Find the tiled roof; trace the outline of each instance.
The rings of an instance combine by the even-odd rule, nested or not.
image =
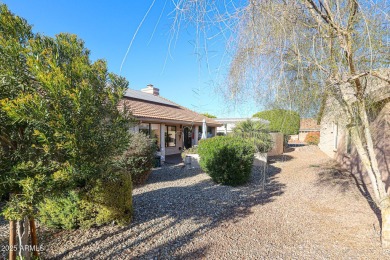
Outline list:
[[[131,89],[127,89],[124,95],[126,97],[138,99],[147,101],[152,102],[169,105],[178,106],[177,104],[160,96],[152,95],[154,94],[144,93],[144,92]]]
[[[301,118],[300,121],[300,130],[320,130],[320,125],[317,124],[317,120],[312,118]]]
[[[222,126],[222,124],[210,118],[208,118],[193,111],[179,105],[171,101],[160,96],[157,96],[139,91],[131,90],[126,92],[124,98],[119,105],[121,108],[125,103],[126,108],[130,110],[133,116],[140,119],[144,120],[151,119],[155,120],[156,119],[163,121],[165,120],[170,121],[176,121],[179,123],[196,124],[201,125],[205,118],[207,125],[214,126]]]

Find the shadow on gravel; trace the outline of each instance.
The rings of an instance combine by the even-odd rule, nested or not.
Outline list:
[[[289,161],[294,159],[294,157],[290,155],[284,154],[280,155],[274,156],[269,156],[268,159],[268,163],[271,164],[275,163],[276,162],[284,162]]]
[[[366,200],[372,210],[375,214],[381,227],[382,221],[380,210],[375,203],[366,185],[363,181],[363,177],[360,172],[359,178],[347,170],[343,168],[337,162],[333,162],[322,166],[319,169],[317,185],[328,185],[330,184],[338,187],[342,193],[349,192],[351,188],[357,187],[359,191],[363,196]]]
[[[203,172],[198,169],[186,169],[184,164],[178,164],[180,165],[169,166],[171,165],[166,165],[160,168],[156,169],[154,169],[152,174],[149,177],[146,183],[147,184],[151,184],[156,183],[176,181],[182,179],[192,177],[194,176],[202,173]],[[168,175],[167,171],[169,171]]]
[[[173,256],[180,259],[195,259],[204,257],[208,250],[208,246],[192,249],[193,251],[180,255],[175,251],[191,242],[197,236],[228,222],[235,222],[252,214],[252,207],[272,202],[277,197],[284,193],[285,185],[277,181],[276,175],[280,172],[279,168],[269,165],[265,171],[263,167],[253,169],[252,179],[248,184],[237,187],[232,187],[214,184],[211,179],[204,179],[192,185],[186,186],[177,186],[162,188],[135,195],[133,196],[134,214],[133,223],[129,226],[93,239],[56,256],[58,259],[71,256],[93,259],[99,257],[99,252],[95,251],[78,255],[77,251],[82,248],[95,245],[104,240],[109,239],[111,244],[100,247],[98,251],[109,251],[114,248],[113,252],[105,258],[114,259],[129,254],[129,258],[146,259],[158,259]],[[184,170],[179,175],[176,171],[182,170],[172,167],[172,172],[167,172],[162,181],[174,181],[204,173],[199,170]],[[163,237],[165,242],[153,248],[149,248],[141,254],[134,251],[148,241],[158,241]],[[268,180],[263,191],[261,181],[265,173]],[[154,176],[159,172],[153,172],[147,183],[150,184],[156,181]],[[185,224],[189,221],[197,223],[192,229]],[[170,235],[183,228],[187,230],[179,235]],[[123,247],[117,248],[118,244],[127,244]],[[168,219],[168,224],[162,223]],[[161,181],[161,176],[157,179]]]

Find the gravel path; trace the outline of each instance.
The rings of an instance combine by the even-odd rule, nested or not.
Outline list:
[[[230,187],[214,184],[207,175],[196,169],[188,170],[180,166],[164,167],[153,172],[150,177],[147,184],[134,190],[133,195],[135,211],[133,224],[126,227],[107,226],[86,230],[69,231],[51,234],[43,243],[46,249],[45,258],[70,259],[204,259],[385,259],[390,257],[381,250],[378,219],[363,195],[365,189],[361,184],[358,189],[354,179],[345,173],[334,170],[327,157],[315,147],[301,147],[281,157],[274,157],[272,162],[268,167],[268,182],[263,192],[261,184],[262,170],[255,170],[250,183],[239,187]],[[0,231],[5,230],[5,223],[0,224]]]

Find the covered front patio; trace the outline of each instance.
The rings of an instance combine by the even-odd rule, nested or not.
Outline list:
[[[216,136],[216,127],[223,125],[214,120],[189,109],[179,105],[159,95],[159,89],[150,84],[140,91],[129,89],[125,93],[124,97],[119,106],[125,111],[130,111],[133,116],[137,119],[138,123],[132,130],[135,132],[142,132],[154,139],[158,147],[158,151],[162,161],[166,161],[166,156],[180,154],[183,150],[191,147],[197,145],[202,136],[202,127],[205,123],[205,138]]]
[[[161,156],[161,161],[168,163],[175,162],[173,163],[181,162],[181,154],[184,149],[188,149],[198,144],[199,141],[202,137],[202,125],[195,123],[172,121],[162,121],[150,119],[140,120],[139,124],[132,129],[135,132],[142,132],[154,139],[158,148],[158,152],[157,155]],[[205,138],[209,138],[215,136],[216,130],[216,126],[208,126],[206,122],[205,131]]]

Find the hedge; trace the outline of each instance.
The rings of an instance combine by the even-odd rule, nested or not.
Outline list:
[[[247,182],[250,178],[254,155],[254,148],[252,143],[246,139],[229,136],[218,136],[209,139],[201,140],[198,147],[198,152],[200,156],[200,165],[205,172],[217,183],[233,186],[241,185]]]

